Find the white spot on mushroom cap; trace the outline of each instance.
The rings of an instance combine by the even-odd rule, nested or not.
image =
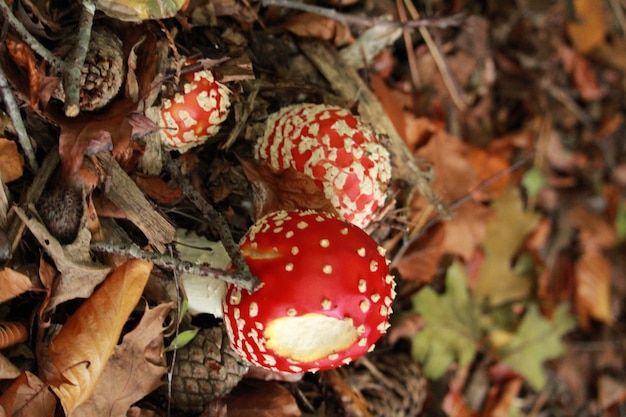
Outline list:
[[[330,245],[330,241],[327,239],[321,239],[319,243],[322,248],[328,248]]]
[[[325,264],[322,269],[323,273],[328,275],[332,274],[333,270],[333,269],[332,265],[328,264]]]

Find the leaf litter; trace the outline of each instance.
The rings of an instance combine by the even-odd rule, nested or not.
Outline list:
[[[98,55],[87,55],[85,62],[100,68],[83,88],[108,80],[100,69],[126,66],[123,85],[104,108],[68,117],[56,91],[72,68],[46,50],[49,41],[79,32],[80,4],[64,12],[55,5],[17,1],[1,9],[11,28],[0,50],[3,99],[0,147],[0,319],[0,415],[54,415],[58,402],[66,415],[185,415],[167,394],[167,372],[176,358],[176,337],[219,325],[219,302],[201,315],[195,305],[220,291],[195,274],[193,284],[179,276],[175,265],[152,267],[146,256],[196,257],[227,275],[237,241],[260,214],[283,208],[334,210],[313,181],[291,170],[276,172],[249,159],[269,113],[296,102],[322,102],[352,109],[386,134],[395,174],[388,207],[367,231],[387,249],[399,287],[391,328],[373,353],[342,369],[293,377],[251,369],[247,375],[235,375],[206,349],[185,356],[208,360],[192,372],[241,379],[233,391],[206,404],[202,416],[442,415],[455,416],[529,415],[618,415],[626,400],[623,317],[626,304],[624,249],[626,149],[623,144],[626,69],[624,5],[590,0],[485,4],[430,2],[427,8],[395,1],[310,4],[264,1],[137,2],[148,9],[113,0],[99,3],[96,20],[113,30],[123,44],[123,62],[98,61]],[[162,95],[177,91],[183,57],[200,59],[230,91],[234,109],[217,135],[183,155],[173,154],[185,181],[169,169],[158,139],[160,127],[151,119]],[[74,243],[56,237],[34,210],[43,190],[56,187],[84,192],[86,209],[81,219],[59,218],[61,222],[77,221]],[[39,173],[32,163],[56,152],[61,162],[54,174]],[[191,373],[185,385],[190,394],[206,394]],[[412,372],[401,374],[393,361],[410,358]],[[193,255],[183,245],[196,245],[213,256]],[[176,238],[191,229],[199,239]],[[330,67],[324,48],[338,58]],[[91,250],[96,239],[108,250]],[[452,211],[449,220],[439,201]],[[215,210],[207,212],[199,198]],[[191,313],[186,298],[195,300]]]

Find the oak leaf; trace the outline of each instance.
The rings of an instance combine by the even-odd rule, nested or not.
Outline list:
[[[168,369],[164,360],[163,331],[163,323],[173,303],[164,303],[154,308],[146,310],[141,320],[134,330],[125,335],[121,344],[115,347],[115,351],[106,366],[91,397],[76,409],[75,413],[83,417],[114,417],[126,415],[131,405],[156,389],[162,384],[162,378]]]
[[[508,365],[525,378],[528,383],[535,389],[540,390],[545,386],[546,378],[542,367],[546,360],[557,358],[565,353],[565,348],[560,338],[572,329],[576,323],[575,319],[569,315],[567,305],[561,304],[555,310],[551,321],[542,316],[537,305],[531,304],[528,308],[521,322],[509,342],[498,351],[503,363]]]
[[[467,366],[474,358],[481,338],[480,317],[478,306],[474,304],[467,287],[467,277],[459,263],[454,263],[449,267],[446,278],[446,292],[438,295],[431,287],[426,287],[419,291],[413,298],[414,310],[422,315],[424,322],[422,330],[413,338],[412,351],[414,358],[423,364],[424,372],[427,377],[435,379],[441,376],[452,363],[458,360],[460,366]]]
[[[140,298],[151,271],[152,264],[139,260],[130,260],[112,272],[102,285],[85,301],[67,321],[60,331],[52,340],[39,359],[42,375],[60,400],[67,416],[91,396],[118,341],[124,325]]]
[[[25,371],[4,391],[0,397],[0,412],[3,409],[7,416],[24,416],[51,417],[55,415],[55,410],[57,402],[53,395],[47,388],[44,382],[30,372]]]
[[[519,190],[511,186],[506,189],[500,197],[494,202],[495,218],[487,227],[487,238],[484,243],[485,259],[478,272],[473,290],[477,300],[484,301],[494,306],[526,297],[530,291],[532,283],[529,278],[519,274],[511,265],[523,241],[538,223],[539,218],[537,214],[523,209]]]

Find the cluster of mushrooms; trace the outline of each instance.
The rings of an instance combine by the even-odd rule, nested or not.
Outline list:
[[[262,286],[253,293],[229,284],[222,303],[224,320],[233,348],[250,363],[275,371],[294,373],[331,369],[348,363],[371,350],[389,326],[395,285],[384,251],[364,230],[373,220],[387,198],[391,169],[389,154],[374,132],[349,111],[335,106],[308,103],[289,106],[269,116],[264,136],[255,147],[255,157],[277,170],[291,168],[311,177],[334,206],[339,216],[315,211],[278,211],[267,214],[254,224],[240,243],[240,249],[253,274],[262,280]],[[222,122],[227,118],[230,103],[228,88],[216,81],[209,69],[203,69],[188,75],[180,92],[170,99],[163,100],[161,109],[162,143],[166,148],[183,152],[204,142],[218,131]]]

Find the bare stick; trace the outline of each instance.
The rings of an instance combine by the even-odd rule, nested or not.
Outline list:
[[[224,218],[191,184],[188,179],[184,177],[180,170],[178,162],[173,160],[168,152],[164,156],[165,159],[164,168],[183,189],[185,195],[200,211],[204,217],[211,220],[211,225],[219,235],[221,241],[226,251],[230,257],[236,270],[247,278],[252,283],[250,284],[254,289],[260,285],[260,280],[250,272],[248,265],[242,255],[237,244],[232,235],[228,224]]]
[[[80,111],[79,103],[80,99],[80,83],[82,74],[82,70],[88,50],[95,11],[96,9],[96,0],[81,0],[82,6],[76,43],[71,51],[66,58],[65,63],[65,69],[63,75],[63,86],[65,94],[65,114],[69,117],[74,117],[78,115]]]
[[[10,8],[4,0],[0,0],[0,10],[9,23],[16,31],[20,36],[24,42],[28,44],[33,50],[45,60],[55,66],[57,70],[63,69],[64,65],[63,60],[53,54],[32,35],[28,31],[18,19],[13,14]]]
[[[0,88],[3,100],[6,106],[6,109],[9,116],[15,129],[19,143],[24,152],[30,168],[33,172],[37,172],[38,166],[35,155],[35,152],[27,132],[17,103],[11,89],[3,69],[0,66]]]
[[[369,18],[341,13],[333,9],[307,4],[298,1],[288,0],[262,0],[263,7],[275,6],[317,14],[335,20],[344,25],[350,24],[358,26],[370,27],[375,26],[386,26],[415,28],[422,27],[439,27],[444,28],[452,26],[458,26],[461,22],[464,16],[460,14],[437,18],[422,18],[404,22],[390,21],[378,18]]]
[[[207,263],[195,263],[178,259],[172,256],[144,250],[134,244],[121,244],[108,241],[92,241],[90,245],[91,251],[125,255],[135,259],[139,259],[148,261],[159,267],[180,272],[188,273],[218,279],[223,281],[251,291],[255,290],[259,285],[258,281],[250,280],[246,274],[240,271],[228,271],[214,267]]]

